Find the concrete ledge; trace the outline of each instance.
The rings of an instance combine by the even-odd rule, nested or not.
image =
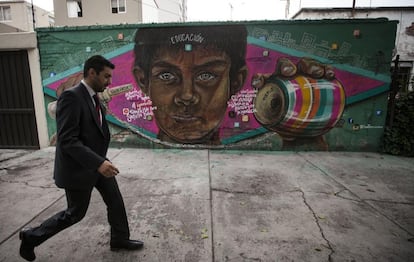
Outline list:
[[[6,50],[27,49],[32,49],[37,47],[37,43],[36,34],[35,32],[17,32],[15,33],[8,33],[0,34],[0,50]]]

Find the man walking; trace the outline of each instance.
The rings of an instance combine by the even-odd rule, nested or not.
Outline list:
[[[80,84],[62,93],[58,100],[56,116],[57,126],[57,140],[54,173],[55,182],[58,187],[65,189],[67,201],[67,209],[56,214],[45,221],[38,227],[22,230],[19,235],[21,240],[20,255],[29,262],[35,260],[34,248],[64,229],[80,221],[85,215],[89,205],[92,191],[94,187],[99,191],[107,207],[108,217],[111,232],[110,247],[112,251],[121,249],[136,250],[143,247],[143,242],[129,239],[130,235],[127,217],[122,197],[115,178],[119,171],[106,157],[110,139],[110,135],[107,123],[105,119],[105,108],[101,106],[96,92],[102,92],[107,86],[111,84],[112,74],[115,65],[103,57],[98,55],[90,58],[85,62],[83,73],[84,77]]]

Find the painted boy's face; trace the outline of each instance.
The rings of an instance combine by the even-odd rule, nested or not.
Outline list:
[[[230,59],[224,52],[209,48],[197,47],[190,51],[161,49],[154,58],[151,65],[146,90],[156,108],[154,112],[157,123],[161,131],[174,141],[184,143],[201,143],[206,142],[218,127],[225,114],[230,93],[230,83],[229,74],[231,62]]]

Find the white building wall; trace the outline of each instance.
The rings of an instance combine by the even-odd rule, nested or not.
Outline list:
[[[31,22],[29,25],[28,16],[28,9],[27,7],[28,3],[24,2],[0,2],[1,7],[2,6],[10,6],[11,14],[11,20],[9,21],[2,21],[3,24],[17,28],[22,31],[33,31],[33,27]]]
[[[55,22],[56,26],[77,26],[100,25],[126,24],[149,23],[180,22],[185,20],[185,0],[126,0],[126,12],[124,13],[113,14],[111,10],[111,0],[81,0],[82,4],[82,10],[83,16],[71,18],[68,15],[67,0],[54,0],[54,4]]]
[[[0,21],[4,24],[18,29],[21,31],[27,31],[25,32],[33,31],[33,23],[32,6],[29,2],[21,1],[0,1],[0,6],[10,6],[11,11],[11,15],[12,21]],[[33,6],[35,18],[35,27],[47,27],[51,26],[50,20],[54,20],[52,14],[46,10],[43,9],[36,6]]]
[[[69,17],[68,14],[67,0],[54,0],[55,26],[77,26],[100,25],[137,24],[142,22],[142,6],[141,1],[133,0],[126,0],[126,13],[112,13],[111,6],[111,0],[81,0],[82,4],[82,17]]]

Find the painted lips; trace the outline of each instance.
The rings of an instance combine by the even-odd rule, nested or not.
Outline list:
[[[197,119],[199,118],[191,115],[190,115],[175,115],[171,117],[177,122],[180,123],[185,123],[194,122],[200,119]]]

